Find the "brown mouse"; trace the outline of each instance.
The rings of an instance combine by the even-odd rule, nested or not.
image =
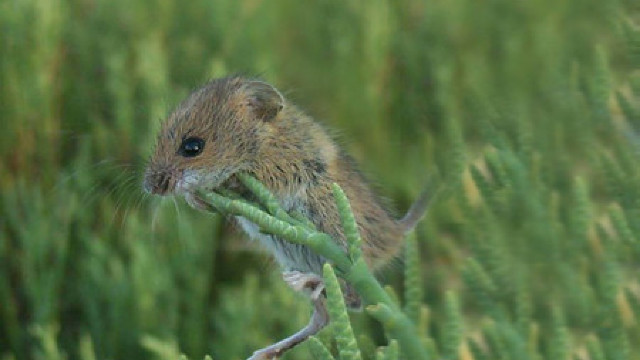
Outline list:
[[[377,269],[394,257],[402,246],[404,235],[412,229],[426,211],[427,199],[424,195],[413,205],[405,217],[396,220],[370,188],[353,161],[330,137],[324,128],[286,99],[272,86],[262,81],[235,76],[213,80],[191,94],[178,106],[163,124],[158,137],[155,151],[145,172],[144,189],[149,193],[161,195],[182,195],[191,206],[200,209],[206,208],[196,194],[197,189],[212,190],[223,187],[243,191],[233,175],[243,171],[255,177],[267,186],[277,197],[285,210],[300,212],[312,221],[317,229],[329,234],[346,249],[345,240],[332,192],[332,183],[339,183],[349,199],[362,237],[362,252],[370,267]],[[310,290],[315,310],[310,323],[301,331],[278,343],[256,352],[250,359],[271,359],[303,341],[324,327],[328,322],[322,291],[322,266],[325,260],[304,246],[289,243],[276,237],[260,233],[258,226],[243,218],[236,216],[235,220],[250,237],[259,241],[276,259],[283,269],[285,280],[296,290]],[[360,306],[360,299],[347,283],[342,285],[347,304],[354,309]]]

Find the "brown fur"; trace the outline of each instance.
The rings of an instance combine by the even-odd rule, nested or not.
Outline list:
[[[333,182],[338,183],[344,190],[349,199],[363,239],[363,253],[369,265],[375,268],[385,263],[397,253],[407,228],[389,214],[358,171],[352,159],[341,150],[322,127],[288,101],[274,88],[263,82],[237,77],[230,77],[213,81],[193,93],[178,106],[163,125],[159,135],[157,145],[146,172],[145,187],[149,192],[161,194],[184,194],[189,202],[188,194],[198,188],[213,189],[234,184],[233,175],[241,170],[250,173],[263,183],[282,201],[282,205],[289,210],[298,210],[308,216],[318,229],[331,235],[344,247],[345,242],[331,188]],[[323,259],[304,248],[270,237],[269,247],[284,266],[302,271],[310,271],[320,274]],[[202,155],[190,158],[182,157],[178,151],[181,141],[194,135],[206,141]]]

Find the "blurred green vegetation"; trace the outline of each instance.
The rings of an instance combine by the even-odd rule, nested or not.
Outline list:
[[[180,99],[210,78],[235,73],[258,75],[271,82],[320,121],[336,131],[338,138],[401,213],[419,193],[429,173],[447,179],[446,190],[417,231],[422,277],[409,275],[410,283],[422,285],[405,293],[422,296],[422,305],[412,301],[409,306],[433,355],[446,359],[640,359],[640,136],[640,3],[634,0],[499,0],[243,1],[5,0],[0,2],[0,199],[0,356],[4,359],[173,359],[182,352],[191,358],[240,359],[301,327],[309,319],[309,302],[285,288],[274,265],[219,218],[192,211],[182,202],[144,197],[139,178],[161,120]],[[350,315],[363,357],[373,358],[376,346],[388,343],[380,326],[364,313]],[[402,261],[380,275],[402,295]],[[311,346],[304,345],[287,354],[284,359],[308,359]]]

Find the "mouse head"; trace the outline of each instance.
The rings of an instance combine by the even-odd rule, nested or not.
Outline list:
[[[250,169],[257,159],[260,149],[272,130],[272,122],[276,120],[284,106],[284,97],[274,88],[265,82],[236,77],[216,79],[190,95],[177,108],[163,124],[159,134],[155,150],[146,168],[143,186],[146,192],[159,195],[190,194],[199,189],[214,189],[236,172]]]

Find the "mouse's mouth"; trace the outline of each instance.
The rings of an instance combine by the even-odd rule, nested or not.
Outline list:
[[[235,172],[230,171],[220,172],[216,174],[206,173],[200,173],[185,171],[181,177],[176,183],[174,191],[174,195],[182,195],[187,203],[192,207],[204,211],[213,212],[217,212],[201,195],[219,191],[222,189],[231,189],[237,181],[234,176]]]
[[[173,191],[173,193],[177,195],[181,195],[194,192],[201,188],[201,176],[198,172],[190,170],[184,170],[181,175],[176,182]]]
[[[184,170],[175,185],[173,191],[173,193],[177,195],[194,194],[200,191],[205,192],[211,192],[221,188],[226,188],[236,172],[231,169],[224,169],[216,172],[211,172],[192,170]]]
[[[189,169],[177,171],[173,169],[157,171],[152,168],[148,168],[145,174],[143,185],[145,192],[155,195],[164,196],[182,196],[191,207],[205,211],[216,212],[199,193],[207,193],[216,192],[221,189],[232,189],[237,187],[238,182],[235,178],[235,173],[234,169],[224,169],[220,171],[214,172],[197,169]]]

